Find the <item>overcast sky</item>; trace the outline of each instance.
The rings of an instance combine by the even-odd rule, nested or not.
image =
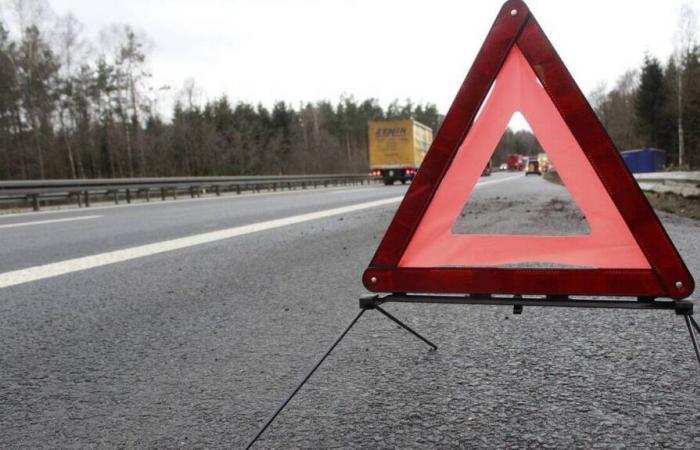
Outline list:
[[[194,78],[205,100],[226,93],[231,99],[271,104],[276,100],[284,100],[297,106],[298,102],[325,99],[336,100],[344,93],[360,99],[376,96],[384,106],[396,98],[435,102],[442,113],[446,112],[501,5],[501,1],[453,0],[412,1],[406,0],[247,0],[126,0],[114,1],[76,0],[49,0],[58,15],[72,11],[85,26],[86,35],[95,41],[100,29],[113,23],[126,23],[147,34],[153,43],[150,59],[154,86],[171,85],[175,94],[188,76]],[[600,81],[611,85],[627,69],[639,67],[646,51],[666,61],[672,51],[674,33],[682,0],[590,0],[584,1],[530,0],[528,4],[584,92],[589,93]],[[700,11],[700,0],[688,2]]]

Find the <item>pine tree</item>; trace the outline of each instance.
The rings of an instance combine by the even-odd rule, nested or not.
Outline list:
[[[662,131],[668,118],[664,113],[664,109],[666,102],[666,93],[664,85],[664,79],[662,67],[656,58],[647,55],[645,57],[640,76],[640,81],[635,98],[636,126],[637,132],[645,147],[657,148],[661,146],[661,141]]]

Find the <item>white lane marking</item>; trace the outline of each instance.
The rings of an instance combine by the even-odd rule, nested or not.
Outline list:
[[[400,202],[405,197],[403,195],[385,199],[336,208],[247,225],[145,245],[52,263],[8,272],[0,273],[0,289],[8,287],[58,276],[167,252],[232,238],[258,232],[354,212]],[[518,175],[505,178],[478,182],[476,187],[516,179]]]
[[[361,192],[365,190],[373,190],[378,188],[367,187],[359,187],[355,189],[348,189],[343,187],[313,188],[306,190],[279,191],[275,192],[245,193],[240,194],[230,193],[224,193],[220,196],[215,196],[200,198],[185,198],[185,194],[175,200],[168,197],[166,201],[156,200],[149,202],[141,202],[129,204],[125,203],[117,205],[92,206],[87,208],[70,208],[31,212],[12,213],[4,214],[0,213],[0,219],[8,217],[32,216],[79,212],[85,212],[98,210],[134,207],[159,206],[167,206],[193,202],[216,201],[243,199],[253,197],[263,197],[296,194],[300,195],[305,194],[319,194],[332,193],[339,190]]]
[[[37,221],[17,223],[4,224],[0,225],[0,229],[6,228],[10,228],[30,226],[47,224],[64,222],[85,220],[94,219],[103,217],[99,215],[93,215],[91,216],[83,216],[68,218],[57,219]]]
[[[503,177],[501,178],[478,182],[475,187],[479,187],[503,182],[513,180],[513,179],[523,177],[523,175],[512,175],[514,176]]]
[[[329,194],[340,194],[355,193],[359,192],[372,191],[381,189],[383,188],[375,187],[366,187],[368,188],[358,189],[348,189],[334,190]]]
[[[386,199],[346,206],[247,225],[150,244],[94,255],[7,272],[0,274],[0,288],[8,287],[94,268],[157,254],[209,243],[244,235],[329,217],[363,210],[396,203],[402,200],[404,196],[399,196]]]

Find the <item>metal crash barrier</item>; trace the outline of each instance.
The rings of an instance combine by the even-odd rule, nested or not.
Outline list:
[[[150,201],[153,196],[158,197],[163,201],[171,197],[175,199],[180,195],[187,195],[193,198],[209,193],[218,196],[225,192],[240,194],[245,191],[252,192],[302,189],[335,186],[368,184],[375,181],[365,174],[328,174],[322,175],[250,176],[212,177],[133,178],[76,180],[48,180],[0,181],[0,203],[15,203],[19,206],[30,206],[36,211],[40,210],[42,204],[52,200],[76,202],[79,207],[89,207],[94,199],[110,200],[117,204],[123,201],[130,203],[138,197]]]

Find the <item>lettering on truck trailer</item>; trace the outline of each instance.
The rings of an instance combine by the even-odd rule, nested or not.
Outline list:
[[[377,128],[375,135],[377,138],[396,137],[407,137],[407,129],[404,127],[389,127],[385,128]]]

